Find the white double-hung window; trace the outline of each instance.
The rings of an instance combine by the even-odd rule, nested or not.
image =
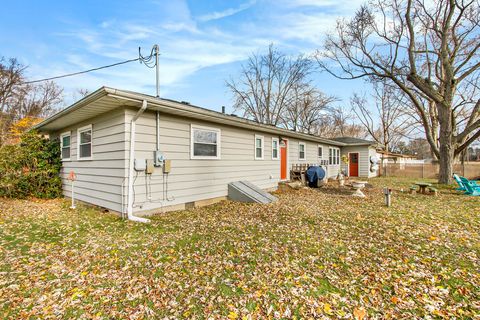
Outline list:
[[[61,134],[60,137],[61,153],[61,157],[62,161],[69,161],[71,156],[71,132],[69,131]]]
[[[201,126],[191,125],[191,159],[220,159],[221,149],[221,133],[220,129]]]
[[[303,142],[299,142],[299,160],[306,160],[306,144]]]
[[[272,138],[272,160],[278,160],[279,158],[279,138]]]
[[[340,150],[337,148],[329,148],[329,165],[339,165],[340,163]]]
[[[92,158],[92,125],[88,125],[77,130],[77,159],[80,160],[91,160]]]
[[[264,158],[264,137],[259,135],[255,135],[255,159],[258,160],[263,160]]]
[[[318,158],[323,158],[323,146],[319,145],[317,146],[318,148]]]

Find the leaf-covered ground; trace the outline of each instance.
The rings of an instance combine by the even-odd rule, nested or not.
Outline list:
[[[457,194],[452,188],[442,188],[438,197],[402,193],[413,181],[404,179],[373,179],[374,188],[366,190],[367,199],[351,198],[347,191],[331,186],[318,190],[293,190],[276,193],[280,201],[270,205],[244,204],[225,202],[213,206],[159,215],[148,225],[122,221],[114,215],[87,208],[70,211],[64,200],[40,201],[0,200],[0,318],[96,318],[101,319],[124,318],[220,318],[243,319],[286,318],[404,319],[421,318],[478,318],[480,313],[480,197],[469,197]],[[382,188],[385,184],[395,189],[392,208],[383,207]]]

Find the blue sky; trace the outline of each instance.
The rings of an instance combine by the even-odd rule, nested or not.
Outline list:
[[[188,101],[194,104],[217,110],[224,104],[231,111],[232,98],[225,85],[225,80],[239,74],[241,64],[253,52],[263,52],[271,42],[285,53],[296,55],[300,53],[311,54],[321,46],[323,35],[333,29],[338,18],[350,17],[363,1],[307,0],[181,1],[154,0],[146,1],[11,1],[3,3],[0,18],[0,56],[18,58],[20,62],[28,66],[28,78],[35,79],[79,71],[137,57],[138,46],[142,47],[145,55],[149,52],[153,44],[159,44],[161,53],[161,97]],[[71,102],[75,99],[74,92],[78,89],[94,90],[103,85],[155,95],[155,75],[153,70],[134,62],[129,64],[79,76],[59,80],[58,84],[64,87],[66,101]],[[315,84],[326,93],[339,96],[345,105],[353,91],[369,90],[361,81],[336,80],[332,76],[318,73],[314,77]]]

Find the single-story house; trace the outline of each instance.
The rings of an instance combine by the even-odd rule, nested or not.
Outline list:
[[[345,167],[351,176],[371,177],[376,173],[369,171],[372,143],[367,141],[350,143],[341,139],[332,140],[257,123],[243,118],[194,106],[189,104],[128,91],[103,87],[36,125],[36,129],[54,139],[59,139],[63,164],[62,175],[64,195],[68,197],[71,192],[71,183],[68,177],[72,171],[77,175],[74,187],[76,199],[114,211],[127,214],[130,219],[140,219],[132,214],[172,210],[215,202],[226,197],[228,183],[240,180],[246,180],[265,190],[275,189],[280,181],[289,179],[291,165],[296,163],[323,164],[329,177],[336,177],[342,166],[341,159],[343,153],[351,158],[351,166]]]
[[[377,145],[378,144],[372,141],[353,137],[339,137],[331,139],[346,144],[341,149],[341,153],[346,156],[349,162],[342,162],[342,170],[350,177],[363,177],[370,178],[378,175],[377,165],[379,160],[378,159],[376,149]]]
[[[425,161],[421,160],[418,160],[416,156],[414,155],[402,154],[390,152],[387,152],[383,150],[377,150],[377,157],[385,162],[393,164],[415,164],[422,163]]]

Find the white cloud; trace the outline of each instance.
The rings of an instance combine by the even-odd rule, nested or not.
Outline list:
[[[203,15],[197,18],[198,21],[205,22],[216,20],[231,16],[248,9],[253,6],[256,2],[256,0],[253,0],[242,4],[236,8],[230,8],[222,11],[218,11]]]
[[[347,1],[337,0],[277,0],[281,4],[285,6],[290,8],[307,7],[328,8],[327,7],[335,9],[337,11],[341,11],[345,10],[349,12],[352,10],[356,10],[361,5],[365,3],[365,0],[351,0]]]
[[[281,17],[286,22],[277,29],[278,37],[285,40],[297,39],[310,42],[317,45],[320,43],[326,31],[335,27],[336,17],[329,16],[323,14],[311,15],[303,13],[292,13]]]
[[[161,53],[160,64],[162,93],[168,92],[169,88],[180,86],[185,79],[202,69],[222,64],[245,60],[250,53],[265,49],[271,43],[290,49],[291,53],[311,52],[321,44],[322,35],[328,29],[333,28],[337,17],[350,15],[355,11],[357,0],[352,5],[343,1],[325,0],[318,1],[308,0],[292,1],[286,0],[279,2],[246,2],[235,8],[214,12],[195,18],[191,14],[185,1],[158,1],[156,9],[159,13],[157,20],[130,19],[116,19],[106,20],[92,27],[83,27],[60,34],[67,40],[78,40],[71,49],[64,54],[64,62],[54,61],[56,68],[35,69],[40,77],[47,77],[96,67],[136,57],[138,45],[142,47],[143,55],[148,54],[153,44],[159,44]],[[59,83],[68,89],[85,88],[92,90],[104,85],[151,93],[155,80],[154,71],[136,63],[131,63],[122,66],[63,80]],[[263,9],[260,19],[253,14],[250,18],[235,25],[234,29],[226,27],[219,21],[254,6]],[[306,10],[301,8],[305,6],[314,6]],[[322,6],[329,6],[328,10],[323,10]],[[206,24],[200,23],[208,21],[212,23]]]
[[[112,26],[115,22],[115,20],[108,20],[101,22],[100,25],[101,28],[108,28]]]
[[[169,86],[178,85],[182,80],[203,68],[236,61],[243,60],[253,51],[257,48],[259,42],[249,37],[243,40],[237,34],[214,27],[206,27],[199,29],[194,21],[188,14],[188,9],[181,5],[180,12],[176,11],[175,15],[178,20],[173,23],[172,16],[152,24],[151,20],[144,23],[128,21],[121,22],[110,21],[101,29],[93,29],[83,28],[78,31],[61,34],[69,38],[73,37],[80,40],[82,49],[86,50],[88,54],[80,55],[76,53],[67,55],[66,63],[62,65],[63,71],[58,70],[54,75],[91,68],[136,57],[138,46],[142,46],[142,53],[146,56],[150,51],[151,45],[155,43],[159,44],[161,55],[160,62],[161,84],[168,90]],[[134,62],[117,68],[111,68],[76,78],[74,82],[70,80],[65,82],[66,86],[85,87],[91,90],[100,85],[107,85],[134,90],[141,88],[148,88],[154,84],[154,71]],[[52,76],[51,70],[44,70],[45,76]]]

